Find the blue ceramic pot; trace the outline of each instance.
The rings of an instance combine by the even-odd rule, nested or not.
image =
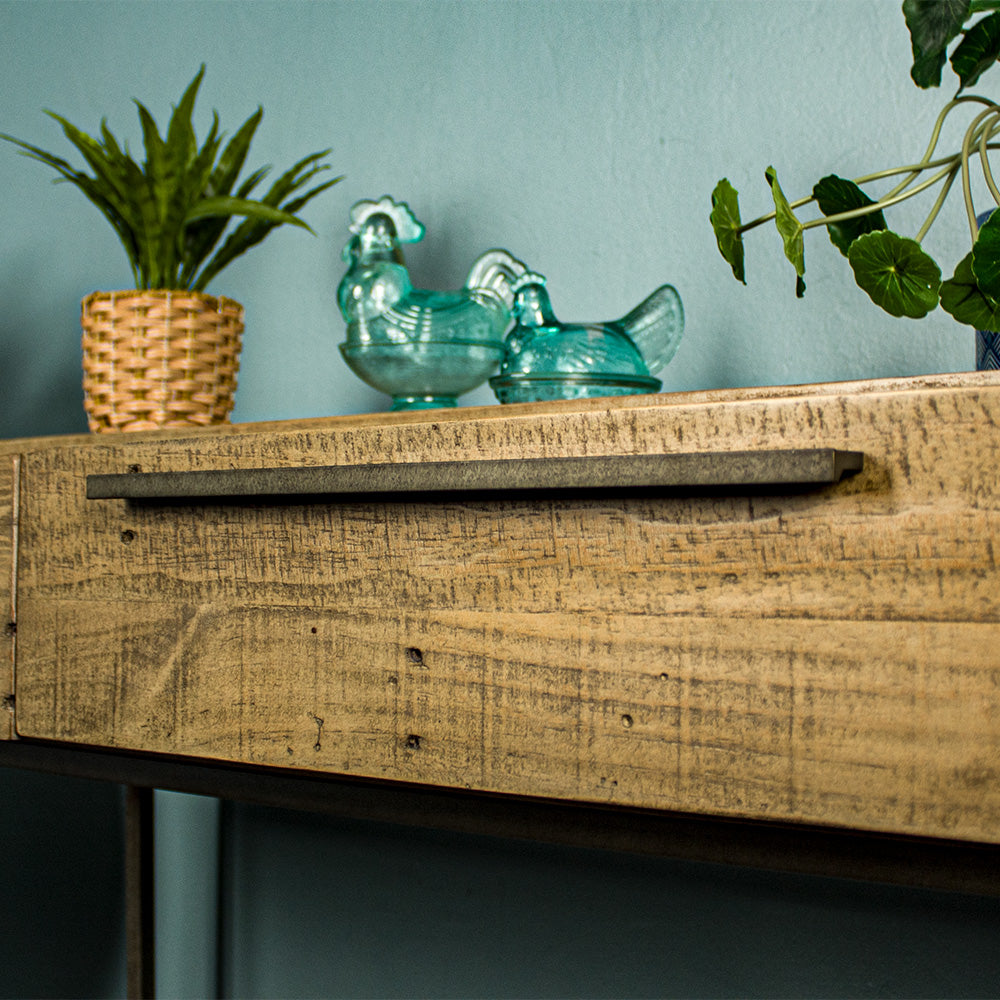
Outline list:
[[[981,330],[976,330],[976,370],[979,371],[1000,369],[1000,333]],[[993,210],[992,210],[977,215],[977,224],[981,226],[990,216]]]
[[[1000,369],[1000,334],[988,331],[976,330],[976,370],[980,371]]]

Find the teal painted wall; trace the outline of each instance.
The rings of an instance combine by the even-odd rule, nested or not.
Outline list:
[[[105,114],[114,129],[141,144],[133,96],[164,117],[202,60],[209,64],[198,110],[203,135],[214,107],[231,130],[261,103],[266,110],[252,162],[286,165],[304,153],[332,146],[331,162],[347,179],[305,212],[318,236],[282,230],[216,281],[211,289],[244,301],[248,325],[235,419],[248,420],[369,411],[386,401],[349,374],[336,348],[344,333],[333,303],[349,207],[356,199],[389,193],[408,200],[429,231],[407,257],[416,280],[427,287],[457,287],[477,253],[500,243],[548,276],[555,310],[570,320],[618,317],[665,280],[679,288],[689,317],[685,340],[665,376],[665,389],[813,381],[970,368],[971,337],[942,312],[924,323],[891,319],[870,304],[825,236],[810,232],[806,298],[795,301],[790,269],[770,228],[749,235],[748,288],[735,282],[717,252],[706,219],[713,182],[725,175],[741,190],[747,218],[765,212],[771,202],[762,171],[772,162],[792,197],[832,170],[850,176],[919,158],[944,95],[921,92],[908,81],[908,37],[893,0],[712,0],[501,2],[376,2],[255,0],[123,2],[0,2],[4,39],[2,129],[56,151],[63,148],[59,128],[40,112],[48,106],[93,129]],[[126,286],[130,278],[115,237],[96,211],[67,185],[53,187],[46,168],[0,149],[4,365],[5,426],[56,431],[78,426],[50,403],[78,392],[77,318],[79,298],[93,289]],[[942,261],[957,261],[966,234],[960,202],[954,197],[930,243]],[[893,217],[902,231],[915,232],[930,205],[902,205]],[[465,401],[492,403],[486,387]]]
[[[688,317],[686,338],[665,376],[666,390],[829,380],[968,369],[973,363],[971,335],[940,312],[923,324],[891,319],[872,307],[823,235],[809,234],[805,299],[795,301],[791,272],[771,231],[748,236],[748,287],[738,286],[717,254],[707,220],[713,182],[725,174],[741,190],[745,218],[767,210],[763,168],[773,163],[791,196],[832,170],[847,176],[918,159],[945,94],[920,92],[907,80],[908,39],[894,0],[660,0],[656,2],[371,2],[270,0],[2,1],[1,129],[55,151],[66,148],[43,106],[94,129],[102,118],[139,146],[134,96],[162,119],[203,60],[209,65],[198,109],[202,135],[215,107],[230,130],[262,103],[266,111],[252,160],[279,166],[327,145],[344,182],[306,210],[317,237],[281,230],[212,286],[247,307],[247,329],[235,418],[240,421],[374,411],[386,400],[351,376],[336,351],[343,329],[333,303],[350,204],[386,192],[409,201],[429,232],[407,257],[418,285],[454,288],[477,253],[499,243],[547,274],[556,310],[569,320],[619,316],[665,280],[681,290]],[[1000,984],[999,918],[994,903],[345,824],[217,803],[188,797],[159,795],[160,987],[165,996],[206,996],[218,975],[231,996],[489,995],[987,995]],[[0,792],[28,818],[5,826],[8,906],[0,932],[0,991],[7,995],[119,996],[124,989],[118,868],[122,801],[113,787],[0,773]],[[94,289],[127,286],[130,276],[112,232],[74,189],[53,186],[47,170],[3,148],[0,162],[0,436],[82,431],[78,314],[80,297]],[[929,243],[946,267],[963,255],[963,212],[954,198]],[[889,217],[899,231],[914,233],[930,205],[925,201]],[[226,886],[219,954],[215,950],[217,876]],[[24,926],[46,928],[29,949]],[[464,402],[493,403],[485,388]],[[92,862],[78,860],[81,831]]]
[[[996,997],[1000,980],[1000,916],[997,901],[581,850],[348,822],[243,806],[226,817],[229,889],[223,924],[223,981],[231,997],[548,997],[683,998],[704,997]]]

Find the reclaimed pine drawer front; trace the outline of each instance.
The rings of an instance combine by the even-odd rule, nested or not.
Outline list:
[[[0,741],[14,738],[14,671],[16,632],[16,590],[15,585],[18,512],[18,486],[20,462],[19,453],[0,453],[0,700]]]
[[[1000,525],[1000,380],[976,376],[932,379],[352,418],[199,433],[77,439],[26,450],[23,458],[17,602],[16,727],[23,737],[573,800],[997,842],[1000,834],[1000,599],[993,549]],[[769,491],[596,498],[478,498],[442,501],[142,504],[85,498],[86,475],[145,472],[810,447],[862,450],[865,470],[835,485],[787,493]]]

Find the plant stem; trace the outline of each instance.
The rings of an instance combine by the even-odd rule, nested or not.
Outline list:
[[[864,216],[901,202],[925,190],[949,175],[960,169],[960,153],[955,153],[950,156],[928,163],[917,172],[940,166],[946,167],[931,178],[904,193],[902,185],[897,186],[895,195],[890,194],[868,205],[831,216],[822,216],[802,224],[803,229],[813,228]],[[893,168],[854,180],[853,183],[859,184],[909,171],[911,166]],[[774,219],[776,213],[773,211],[739,227],[738,232],[742,233]],[[789,204],[794,209],[814,201],[815,197],[808,197]],[[989,148],[1000,148],[1000,144],[991,144]]]
[[[954,163],[945,169],[940,171],[920,184],[892,197],[887,196],[870,205],[840,213],[811,220],[802,224],[803,230],[837,223],[864,216],[899,203],[912,197],[933,186],[958,169],[958,164]]]
[[[974,243],[978,235],[978,225],[976,221],[976,215],[972,199],[969,172],[969,157],[970,147],[977,137],[977,130],[982,126],[982,134],[984,138],[992,135],[1000,119],[1000,107],[994,104],[975,118],[967,130],[963,141],[961,155],[961,168],[964,198],[970,229],[971,238]]]
[[[960,160],[960,152],[954,153],[922,164],[913,164],[886,169],[857,178],[853,179],[853,183],[860,185],[883,179],[903,173],[914,172],[918,174],[927,169],[932,169],[949,164],[958,164]],[[890,197],[902,187],[898,186],[893,190],[884,197]],[[1000,148],[1000,144],[993,143],[989,148]]]
[[[937,146],[945,122],[950,113],[961,104],[968,103],[978,103],[988,106],[996,106],[994,102],[976,95],[966,95],[954,98],[944,106],[936,119],[928,145],[923,157],[912,169],[912,176],[908,177],[888,193],[886,197],[892,197],[900,191],[905,189],[919,174],[922,170],[930,166],[933,153]],[[857,184],[865,181],[856,181]]]
[[[987,152],[989,147],[987,140],[989,131],[984,129],[980,145],[980,162],[986,183],[995,202],[1000,205],[1000,191],[994,181]]]
[[[954,163],[930,212],[914,238],[918,244],[923,240],[933,223],[936,219],[960,170],[960,164]]]
[[[924,156],[918,163],[883,170],[856,178],[852,183],[859,185],[905,173],[909,175],[878,201],[854,210],[811,220],[802,224],[803,230],[837,223],[875,213],[909,198],[945,179],[944,187],[921,230],[917,240],[921,240],[937,216],[960,168],[962,172],[967,207],[973,226],[975,217],[968,180],[968,163],[971,145],[978,143],[987,183],[999,205],[1000,193],[993,184],[985,151],[999,146],[989,141],[1000,129],[1000,105],[977,95],[965,95],[951,99],[938,115]],[[980,113],[966,131],[961,152],[932,160],[945,121],[950,113],[962,103],[985,104],[986,110]],[[773,211],[738,227],[737,233],[741,234],[774,219],[777,214]],[[924,170],[946,167],[916,187],[910,187]],[[789,204],[793,210],[808,204],[816,199],[810,195]],[[992,116],[993,120],[989,125],[985,124]],[[973,228],[973,241],[977,231]]]

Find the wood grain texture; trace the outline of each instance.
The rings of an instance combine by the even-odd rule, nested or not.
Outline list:
[[[537,796],[995,842],[1000,841],[999,608],[993,541],[1000,526],[1000,379],[977,376],[510,407],[336,420],[200,433],[71,440],[25,448],[20,561],[17,728],[21,736]],[[86,474],[147,471],[778,448],[831,447],[865,451],[865,472],[843,483],[811,492],[574,500],[282,505],[139,506],[83,499]]]
[[[16,525],[17,499],[16,495],[20,458],[16,453],[0,454],[0,665],[0,741],[14,738],[14,712],[16,637],[16,548],[17,534]]]

